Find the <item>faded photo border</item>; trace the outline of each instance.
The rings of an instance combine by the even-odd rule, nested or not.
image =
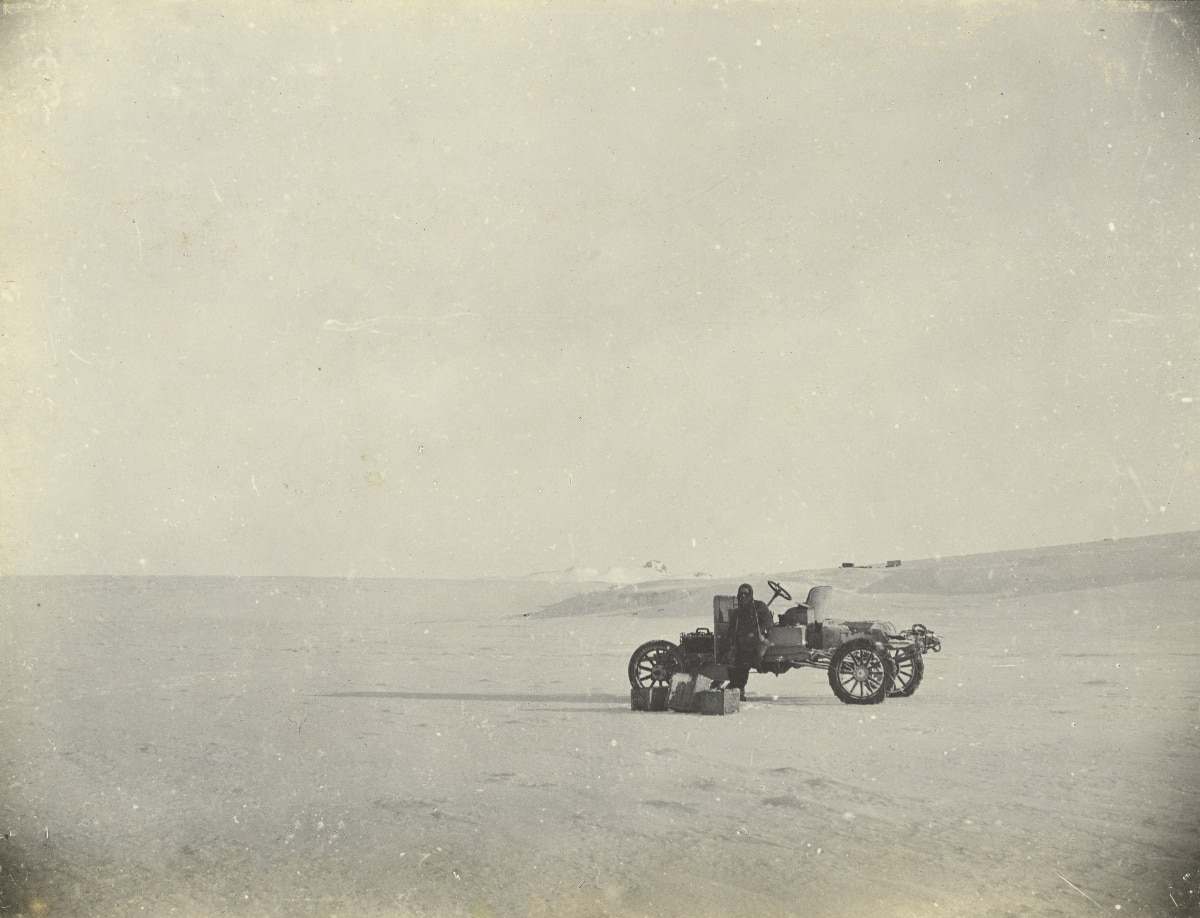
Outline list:
[[[1195,532],[1200,529],[1196,407],[1200,374],[1200,9],[1191,3],[857,2],[246,2],[0,2],[0,622],[8,783],[0,798],[0,905],[5,914],[134,913],[381,914],[850,914],[868,906],[918,915],[923,889],[975,914],[1069,907],[1200,913],[1200,823],[1185,777],[1197,762]],[[925,688],[942,706],[855,734],[898,755],[894,787],[850,772],[850,709],[782,701],[827,740],[779,741],[766,703],[700,753],[679,719],[615,731],[629,649],[709,622],[713,597],[768,578],[831,581],[848,616],[945,616],[970,660],[988,660],[969,702]],[[1015,838],[1049,798],[1099,812],[1078,845],[1114,844],[1117,863],[1079,851],[1104,890],[1061,865],[1028,887],[1015,860],[988,865],[990,845]],[[843,871],[808,860],[794,900],[777,874],[823,846],[756,828],[726,778],[759,743],[756,808],[835,824]],[[948,794],[956,855],[889,795],[938,794],[919,779],[990,749],[995,786]],[[1153,792],[1135,838],[1156,872],[1140,887],[1116,832],[1119,791]],[[1007,755],[1043,783],[1029,809],[997,802]],[[1182,699],[1135,716],[1128,694],[1158,658],[1154,687]],[[1026,671],[1054,697],[986,699]],[[960,878],[908,872],[927,843]],[[614,813],[582,777],[591,768],[633,812]],[[1121,777],[1101,794],[1102,752],[1111,738]],[[442,863],[436,828],[450,824],[462,861]],[[940,716],[974,734],[964,750],[931,726]],[[984,656],[1034,644],[1027,670]],[[1142,749],[1108,736],[1098,710],[1133,732]],[[339,855],[295,854],[306,831]],[[1033,760],[1012,752],[1029,717]],[[929,729],[908,754],[886,745]],[[1067,833],[1048,847],[1074,865]],[[1050,638],[1029,637],[1044,617],[1058,622]],[[350,724],[358,753],[334,751]],[[381,704],[396,721],[368,722]]]

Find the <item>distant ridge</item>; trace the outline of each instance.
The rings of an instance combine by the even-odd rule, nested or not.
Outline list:
[[[872,594],[887,593],[968,594],[991,593],[1035,593],[1058,592],[1181,577],[1200,577],[1200,531],[1083,543],[907,562],[893,573],[861,587],[858,592]]]
[[[1200,579],[1200,531],[932,559],[906,560],[896,568],[831,568],[710,580],[699,588],[680,579],[663,583],[601,585],[543,607],[536,615],[546,617],[606,614],[635,614],[644,617],[696,617],[699,622],[711,613],[711,596],[715,593],[733,594],[742,578],[758,583],[770,576],[791,586],[832,585],[837,593],[868,595],[907,594],[945,595],[970,594],[1012,595],[1056,593],[1178,578]]]
[[[675,579],[708,579],[712,576],[703,572],[683,575],[672,575],[665,563],[657,560],[650,560],[640,567],[633,568],[615,567],[603,569],[574,566],[563,570],[539,572],[516,578],[525,581],[535,581],[551,583],[594,583],[615,586],[633,585],[651,583]]]
[[[624,585],[663,580],[668,576],[664,566],[661,570],[648,565],[640,568],[626,568],[614,567],[603,569],[574,566],[563,570],[539,572],[521,577],[520,580],[560,583],[596,583],[614,585]]]

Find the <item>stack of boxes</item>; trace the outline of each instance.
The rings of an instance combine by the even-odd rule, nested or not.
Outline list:
[[[735,689],[712,689],[712,679],[703,675],[691,675],[679,673],[672,676],[670,686],[631,689],[631,710],[652,711],[669,710],[682,713],[699,713],[703,715],[724,715],[739,711],[739,692]]]

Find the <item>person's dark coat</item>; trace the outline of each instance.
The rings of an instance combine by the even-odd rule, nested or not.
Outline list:
[[[731,643],[731,663],[738,666],[753,666],[760,662],[767,644],[767,635],[774,622],[772,614],[764,602],[752,599],[746,604],[736,606],[731,615],[732,638]]]

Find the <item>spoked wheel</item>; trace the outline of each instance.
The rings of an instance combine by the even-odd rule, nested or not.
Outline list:
[[[678,647],[667,640],[650,641],[641,646],[633,653],[628,666],[628,675],[631,687],[651,688],[669,685],[672,675],[682,670],[683,666]]]
[[[829,682],[836,696],[844,703],[860,705],[878,704],[884,700],[892,686],[892,678],[889,672],[888,662],[867,638],[855,638],[842,643],[834,653],[828,669]]]
[[[917,654],[910,657],[905,657],[894,660],[895,671],[893,677],[893,688],[888,692],[889,697],[908,697],[915,693],[923,678],[924,668],[923,655]]]

